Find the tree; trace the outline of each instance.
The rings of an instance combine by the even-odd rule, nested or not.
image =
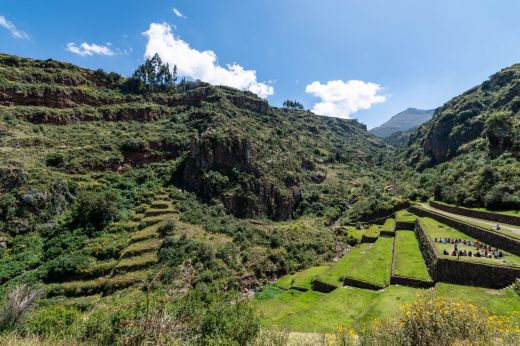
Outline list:
[[[170,67],[168,63],[164,63],[158,54],[156,53],[151,59],[149,58],[141,65],[136,69],[132,77],[128,82],[128,87],[134,91],[140,91],[144,89],[145,92],[165,90],[168,90],[174,87],[177,80],[177,68],[176,64],[170,72]],[[142,89],[140,90],[134,90],[136,89]]]
[[[296,101],[289,100],[285,100],[283,103],[283,107],[289,109],[294,109],[303,110],[304,108],[302,104]]]

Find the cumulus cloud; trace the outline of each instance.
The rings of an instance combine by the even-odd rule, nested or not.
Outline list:
[[[14,38],[21,39],[29,39],[29,37],[25,32],[18,30],[14,24],[8,20],[3,16],[0,16],[0,26],[8,30]]]
[[[359,80],[351,80],[346,82],[339,80],[328,81],[325,85],[317,81],[306,86],[305,92],[321,99],[321,102],[315,104],[312,111],[317,114],[344,118],[348,118],[359,110],[368,109],[374,104],[383,103],[387,98],[383,95],[378,94],[382,86],[375,83],[361,81]]]
[[[90,44],[86,42],[81,43],[79,46],[72,42],[67,44],[66,50],[75,54],[82,56],[91,56],[95,54],[99,55],[112,56],[116,53],[107,45]]]
[[[174,7],[172,9],[175,15],[178,17],[182,18],[187,19],[187,18],[181,11]]]
[[[151,23],[149,29],[143,33],[148,39],[145,52],[145,57],[150,58],[157,52],[164,61],[168,62],[171,66],[177,65],[179,75],[187,76],[192,78],[201,80],[212,84],[229,86],[243,90],[248,90],[264,98],[274,94],[274,90],[271,85],[257,81],[256,70],[247,70],[235,63],[224,67],[218,65],[216,55],[212,50],[199,51],[190,47],[188,43],[173,35],[171,27],[165,23]]]

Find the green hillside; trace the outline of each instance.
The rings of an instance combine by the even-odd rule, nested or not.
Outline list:
[[[500,71],[481,84],[452,99],[436,110],[432,119],[420,127],[410,138],[409,146],[403,155],[401,168],[409,166],[423,173],[410,176],[410,171],[405,170],[403,177],[403,187],[410,196],[434,196],[439,200],[471,207],[487,207],[491,209],[520,209],[520,119],[518,115],[520,110],[520,65],[514,65]]]

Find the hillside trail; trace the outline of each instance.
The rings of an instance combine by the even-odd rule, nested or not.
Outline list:
[[[433,207],[426,203],[419,203],[422,207],[431,211],[451,217],[457,219],[461,220],[477,222],[481,224],[489,226],[491,229],[495,230],[496,228],[497,222],[494,222],[476,218],[460,215],[437,209]],[[517,227],[500,223],[499,222],[501,229],[510,231],[516,234],[520,234],[520,227]]]

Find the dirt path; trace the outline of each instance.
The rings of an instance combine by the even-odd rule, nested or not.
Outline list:
[[[495,230],[496,228],[497,222],[493,222],[475,218],[461,215],[448,212],[431,207],[428,203],[424,203],[419,204],[425,209],[441,214],[457,219],[462,220],[477,222],[483,225],[489,226],[489,228]],[[500,223],[501,229],[510,231],[516,234],[520,234],[520,227],[510,226],[512,225],[505,225]]]

